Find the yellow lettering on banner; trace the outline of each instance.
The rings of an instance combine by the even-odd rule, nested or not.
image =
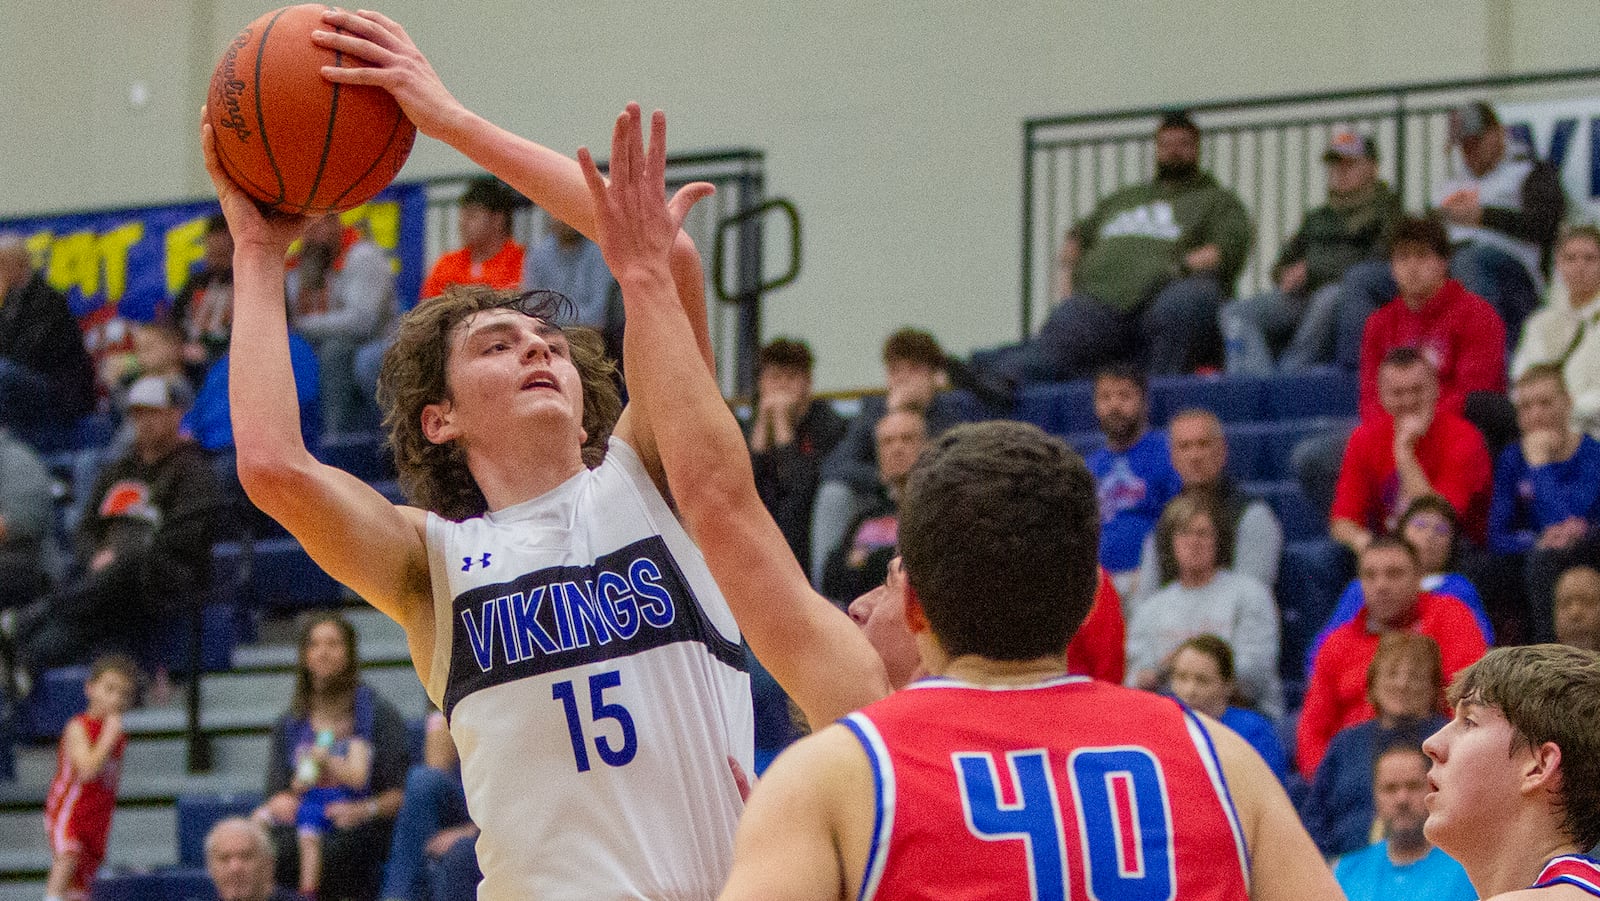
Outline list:
[[[54,239],[53,233],[49,231],[41,231],[28,236],[25,241],[26,246],[30,254],[34,268],[38,269],[44,267],[48,263],[50,249]]]
[[[103,264],[107,301],[109,305],[116,305],[124,295],[127,285],[127,262],[129,249],[144,237],[144,223],[133,221],[103,234],[98,241],[98,253]]]
[[[180,224],[168,230],[165,237],[166,283],[166,293],[168,297],[175,296],[187,279],[192,265],[203,258],[205,251],[203,239],[207,231],[207,217],[201,217]]]
[[[385,201],[365,204],[348,212],[342,218],[348,225],[363,220],[367,223],[368,231],[375,243],[386,250],[392,251],[398,246],[399,232],[400,207],[397,201]]]
[[[62,236],[54,241],[51,247],[45,279],[58,290],[66,291],[76,286],[86,298],[98,293],[100,282],[100,260],[97,237],[92,231],[82,231]]]

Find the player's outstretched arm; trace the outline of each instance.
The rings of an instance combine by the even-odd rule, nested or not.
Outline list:
[[[719,901],[827,901],[855,897],[865,867],[875,809],[871,768],[857,741],[840,726],[833,726],[791,745],[773,764],[752,793],[737,829],[732,869]]]
[[[512,133],[471,112],[454,96],[401,25],[378,12],[331,10],[323,15],[329,30],[313,33],[316,44],[352,55],[366,63],[365,67],[326,67],[322,74],[332,82],[378,86],[390,93],[421,132],[450,145],[503,180],[552,215],[595,239],[595,209],[578,163],[568,156]],[[694,344],[706,367],[714,372],[701,259],[691,238],[679,229],[670,248],[671,275],[694,335]],[[627,412],[614,433],[636,450],[658,485],[663,479],[651,428]]]
[[[230,347],[229,394],[240,481],[251,501],[295,536],[318,565],[406,628],[413,656],[425,678],[431,664],[433,621],[423,530],[426,514],[413,508],[397,508],[354,476],[316,461],[303,443],[288,342],[284,297],[285,251],[304,226],[303,218],[264,215],[222,170],[214,149],[211,127],[203,124],[201,139],[206,162],[235,243],[233,324]]]
[[[709,372],[696,358],[692,332],[668,272],[667,248],[689,206],[707,192],[709,186],[688,186],[667,202],[664,194],[665,118],[658,111],[653,118],[650,150],[644,150],[639,109],[634,104],[616,121],[610,184],[601,179],[587,150],[578,151],[597,212],[598,242],[621,286],[629,323],[624,342],[631,391],[656,440],[672,491],[688,531],[698,544],[754,652],[817,728],[888,693],[888,683],[880,659],[846,615],[814,592],[757,494],[744,438]]]
[[[1301,822],[1281,784],[1257,753],[1239,736],[1213,719],[1201,718],[1215,746],[1250,852],[1250,895],[1253,901],[1343,901],[1344,895],[1332,873]]]

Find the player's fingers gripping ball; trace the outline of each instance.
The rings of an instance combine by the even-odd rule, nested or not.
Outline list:
[[[322,22],[326,4],[303,4],[270,11],[245,27],[227,46],[212,76],[206,110],[214,132],[217,155],[226,174],[264,206],[295,215],[319,215],[357,207],[387,186],[401,169],[414,142],[415,128],[390,95],[380,87],[329,83],[321,74],[321,67],[361,65],[348,55],[312,44],[311,32],[329,27]]]

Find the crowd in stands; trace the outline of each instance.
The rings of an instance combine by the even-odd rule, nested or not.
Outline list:
[[[829,455],[813,444],[786,452],[822,461],[787,484],[814,493],[810,556],[819,588],[841,555],[860,555],[861,543],[837,509],[893,511],[887,474],[863,465],[870,429],[898,410],[917,411],[931,440],[956,421],[1013,413],[1028,384],[1089,378],[1099,437],[1085,457],[1100,486],[1102,567],[1125,617],[1124,678],[1129,685],[1167,693],[1237,728],[1290,785],[1311,831],[1352,897],[1472,897],[1460,868],[1422,838],[1423,740],[1443,723],[1444,687],[1492,645],[1554,640],[1586,647],[1600,628],[1600,478],[1596,453],[1600,230],[1571,222],[1552,168],[1514,145],[1491,106],[1475,102],[1452,112],[1450,139],[1461,173],[1440,187],[1429,211],[1408,212],[1379,174],[1373,137],[1338,129],[1326,149],[1328,196],[1284,243],[1268,293],[1229,299],[1252,231],[1244,205],[1199,166],[1199,129],[1182,113],[1164,117],[1155,135],[1155,178],[1108,195],[1067,233],[1060,254],[1059,302],[1034,338],[956,360],[928,351],[914,391],[867,397],[846,441]],[[1278,580],[1285,531],[1267,501],[1242,489],[1226,472],[1228,446],[1221,420],[1208,409],[1167,410],[1166,430],[1151,428],[1148,377],[1212,371],[1259,379],[1318,367],[1344,370],[1358,388],[1358,421],[1308,436],[1292,454],[1307,497],[1330,517],[1327,539],[1343,547],[1355,577],[1329,607],[1303,660],[1281,658],[1279,591],[1298,591]],[[757,461],[785,451],[770,410],[809,402],[811,354],[786,337],[768,350],[806,363],[805,394],[773,403],[765,374],[753,406],[752,452]],[[870,591],[850,608],[869,633],[890,632]],[[891,373],[906,332],[884,346]],[[843,603],[867,582],[828,595]]]
[[[1181,112],[1163,117],[1155,134],[1155,177],[1107,196],[1062,241],[1058,303],[1033,339],[952,360],[929,332],[905,327],[883,343],[884,389],[865,395],[851,418],[813,391],[814,354],[802,339],[780,337],[762,347],[745,425],[758,491],[811,580],[872,636],[898,688],[919,674],[903,610],[878,602],[897,577],[897,500],[920,450],[952,425],[1010,413],[1028,383],[1088,379],[1098,438],[1086,461],[1099,486],[1101,593],[1067,657],[1073,671],[1173,696],[1244,735],[1299,801],[1302,817],[1351,897],[1471,897],[1460,868],[1422,838],[1423,740],[1443,722],[1445,685],[1495,644],[1552,641],[1600,649],[1600,233],[1564,219],[1567,209],[1552,168],[1514,147],[1491,106],[1474,102],[1452,113],[1450,140],[1462,166],[1425,211],[1408,212],[1379,175],[1373,137],[1339,129],[1325,150],[1328,193],[1283,246],[1266,293],[1232,298],[1253,234],[1248,208],[1201,166],[1199,127]],[[91,457],[74,487],[76,553],[58,551],[50,476],[27,440],[48,416],[68,424],[95,406],[94,369],[62,299],[34,271],[21,241],[0,236],[0,611],[18,671],[30,673],[114,649],[139,654],[149,626],[186,614],[205,594],[213,536],[249,510],[234,474],[227,394],[231,243],[221,218],[211,221],[202,263],[157,321],[135,329],[132,354],[101,365],[102,392],[126,431]],[[276,884],[323,897],[451,898],[475,883],[476,865],[455,750],[439,716],[429,719],[422,760],[409,768],[403,717],[360,681],[354,630],[335,616],[310,621],[300,643],[295,695],[274,732],[264,803],[253,818],[221,822],[207,840],[207,864],[223,897],[264,901]],[[1257,379],[1317,367],[1341,368],[1358,387],[1358,420],[1308,437],[1294,453],[1300,479],[1354,573],[1303,659],[1286,660],[1280,574],[1286,532],[1272,506],[1228,475],[1229,441],[1214,411],[1182,408],[1153,428],[1149,377],[1210,371]],[[364,232],[331,216],[313,224],[292,264],[286,303],[305,440],[375,428],[374,375],[399,311],[389,259]],[[516,192],[483,178],[461,197],[461,247],[436,261],[424,297],[467,283],[557,290],[571,301],[571,322],[597,328],[616,351],[623,327],[619,293],[595,247],[562,225],[527,250],[510,237]]]

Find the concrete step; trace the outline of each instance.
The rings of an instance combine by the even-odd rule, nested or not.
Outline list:
[[[130,741],[124,760],[124,774],[121,796],[129,798],[143,798],[149,795],[133,791],[141,785],[168,784],[187,779],[187,744],[183,738],[138,738]],[[221,735],[212,737],[213,771],[204,777],[213,781],[219,778],[254,778],[253,790],[260,790],[269,755],[269,737],[265,734]],[[0,802],[19,803],[24,801],[43,803],[56,766],[56,753],[53,748],[36,747],[20,749],[17,756],[17,780],[0,788]]]
[[[105,864],[113,868],[149,868],[174,865],[177,861],[175,808],[168,806],[148,808],[119,808],[114,816]],[[41,813],[37,811],[0,814],[0,872],[41,874],[49,872],[50,856]]]
[[[291,670],[297,665],[297,647],[291,643],[268,643],[236,648],[233,657],[233,671],[262,671]],[[410,665],[409,648],[402,633],[394,637],[382,635],[370,640],[362,640],[359,648],[363,666],[382,665]]]
[[[202,683],[201,724],[203,729],[234,731],[267,730],[286,709],[293,694],[294,676],[292,672],[231,672],[206,675]],[[414,671],[410,666],[375,665],[362,668],[362,679],[398,709],[403,717],[410,719],[425,715],[429,701]],[[186,728],[185,699],[181,691],[171,704],[128,712],[124,721],[130,735],[177,734]]]
[[[0,881],[0,901],[38,901],[45,895],[46,882],[42,879],[13,880]]]

